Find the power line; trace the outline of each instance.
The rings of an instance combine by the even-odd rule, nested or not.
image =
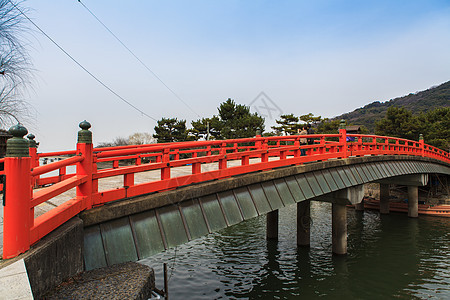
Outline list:
[[[94,75],[86,68],[73,57],[57,43],[34,22],[19,8],[10,0],[8,0],[18,11],[46,37],[65,54],[76,64],[92,77],[95,80],[105,88],[121,100],[142,114],[142,115],[147,117],[155,121],[157,121],[157,120],[140,109],[128,101],[113,90],[107,85]]]
[[[141,65],[142,65],[157,79],[181,102],[195,114],[200,118],[201,118],[201,116],[179,96],[153,71],[128,47],[102,22],[85,4],[80,1],[82,0],[77,0],[102,26],[127,50],[127,51],[139,61]]]

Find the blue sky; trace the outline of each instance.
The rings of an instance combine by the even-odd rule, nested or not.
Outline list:
[[[284,113],[304,114],[311,113],[325,117],[332,117],[358,108],[374,101],[384,101],[433,86],[450,80],[450,1],[340,1],[336,0],[298,1],[81,1],[88,7],[173,90],[194,110],[192,111],[183,104],[125,50],[76,0],[49,1],[41,0],[24,2],[31,10],[28,14],[43,30],[90,71],[119,94],[153,118],[174,117],[191,120],[216,114],[218,105],[229,97],[242,104],[250,104],[262,90]],[[122,102],[96,82],[39,33],[35,32],[34,37],[30,38],[30,51],[36,71],[36,81],[27,101],[37,110],[35,123],[25,124],[41,143],[40,151],[75,148],[77,124],[85,118],[92,123],[95,144],[137,132],[152,132],[156,122],[142,115]],[[273,118],[266,118],[266,129],[275,122]]]

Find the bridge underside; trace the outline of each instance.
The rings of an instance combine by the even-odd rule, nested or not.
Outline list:
[[[215,231],[305,200],[332,201],[337,198],[342,204],[342,197],[326,197],[332,193],[342,191],[368,183],[392,178],[399,179],[405,175],[424,174],[450,174],[450,166],[441,162],[426,158],[414,158],[403,156],[386,156],[382,157],[359,157],[287,167],[269,171],[254,173],[180,188],[176,190],[142,196],[109,204],[80,214],[85,226],[84,245],[85,266],[87,270],[128,261],[142,259]],[[348,201],[354,204],[362,200]]]

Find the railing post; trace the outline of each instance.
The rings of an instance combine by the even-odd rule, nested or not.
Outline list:
[[[300,136],[295,136],[295,138],[294,145],[296,149],[293,152],[294,157],[299,157],[301,156],[300,145]]]
[[[31,161],[30,160],[30,165],[31,169],[32,169],[39,166],[39,163],[37,155],[37,145],[36,141],[34,141],[35,136],[31,133],[27,135],[29,147],[29,153]],[[39,178],[39,176],[35,177],[31,176],[31,183],[32,189],[38,187],[37,183]],[[30,229],[34,224],[34,207],[30,207]]]
[[[420,153],[423,158],[425,155],[425,145],[424,141],[423,134],[420,134],[419,137]]]
[[[324,154],[325,152],[325,137],[322,136],[320,139],[319,155],[320,154]]]
[[[87,209],[92,208],[93,204],[93,183],[92,176],[94,169],[94,158],[93,154],[92,133],[88,128],[91,128],[91,124],[85,120],[78,125],[82,129],[78,131],[77,150],[77,155],[81,155],[84,159],[76,164],[76,174],[82,176],[87,176],[87,181],[76,188],[76,196],[83,199],[83,206]]]
[[[226,169],[227,167],[227,151],[226,147],[227,143],[222,143],[221,146],[219,154],[224,156],[222,157],[224,158],[219,159],[218,166],[219,169]]]
[[[389,154],[390,149],[389,144],[389,140],[390,139],[386,138],[385,139],[384,145],[385,144],[383,147],[384,149],[384,153],[383,153],[384,155]]]
[[[192,174],[197,174],[201,173],[201,163],[199,162],[195,162],[193,163],[192,164]]]
[[[119,160],[114,160],[112,166],[113,169],[115,169],[119,168]]]
[[[342,119],[340,122],[339,129],[340,138],[339,136],[339,142],[341,145],[342,152],[343,158],[347,158],[348,157],[347,144],[347,136],[345,126],[345,120]]]
[[[243,155],[241,158],[241,165],[249,165],[249,155]]]
[[[125,188],[130,188],[128,187],[134,186],[134,173],[129,173],[131,174],[125,174],[124,177],[124,184],[123,184]]]
[[[357,151],[362,151],[363,149],[363,141],[362,137],[357,137]],[[357,155],[358,157],[361,155]]]
[[[12,258],[26,251],[30,248],[30,229],[32,225],[30,222],[30,204],[32,196],[31,167],[31,158],[29,155],[29,144],[27,140],[23,138],[27,133],[27,129],[23,126],[19,124],[10,128],[9,132],[13,137],[8,140],[5,161],[6,189],[4,197],[3,246],[3,258],[6,259]]]
[[[66,176],[66,167],[63,167],[59,169],[59,180],[61,181],[65,180]]]
[[[27,135],[29,146],[29,153],[31,160],[31,169],[32,169],[39,166],[39,159],[37,153],[37,149],[38,143],[34,140],[35,136],[31,133]],[[39,176],[35,176],[37,177],[32,178],[32,185],[33,187],[37,187],[39,179]]]
[[[161,168],[161,180],[169,179],[171,175],[170,174],[170,149],[169,147],[165,147],[163,150],[162,158],[162,162],[166,164],[166,166]]]
[[[268,162],[269,160],[269,155],[268,144],[268,140],[266,139],[264,139],[263,144],[262,142],[261,149],[266,151],[261,154],[261,162]]]
[[[259,140],[255,142],[255,148],[256,150],[260,150],[262,145],[261,141]],[[258,130],[257,129],[255,138],[257,138],[257,139],[261,137],[261,132],[262,131]]]
[[[393,148],[395,152],[396,155],[400,154],[400,144],[398,139],[395,139],[394,148]]]
[[[279,156],[280,160],[285,160],[287,156],[286,151],[287,150],[283,150],[279,152]]]

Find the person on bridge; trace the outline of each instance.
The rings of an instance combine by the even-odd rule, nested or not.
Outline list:
[[[298,129],[298,135],[307,135],[307,128],[306,126],[302,126],[304,127]],[[300,146],[305,145],[307,145],[307,138],[300,138]],[[306,154],[306,149],[300,149],[301,155],[301,156],[305,156]]]
[[[311,128],[311,124],[307,124],[307,133],[308,135],[313,134],[315,133],[313,128]],[[309,145],[313,145],[314,143],[314,138],[308,138],[307,140],[307,144]]]

